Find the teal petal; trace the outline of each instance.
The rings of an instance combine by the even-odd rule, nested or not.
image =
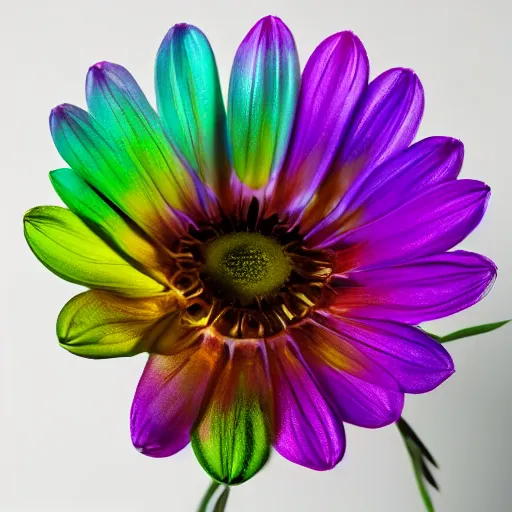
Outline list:
[[[230,166],[228,158],[226,116],[215,58],[208,40],[199,29],[191,25],[179,24],[171,28],[163,40],[158,52],[156,63],[156,89],[158,109],[171,140],[185,158],[192,169],[196,171],[203,181],[214,189],[219,194],[227,190],[230,173]]]
[[[86,85],[87,103],[91,114],[109,134],[114,140],[118,147],[128,154],[134,165],[156,188],[168,205],[189,213],[198,207],[198,197],[193,179],[187,167],[170,143],[165,134],[159,118],[133,77],[126,69],[119,65],[107,62],[100,62],[90,68],[87,76]]]
[[[300,76],[298,56],[293,37],[286,25],[278,18],[268,16],[259,21],[251,30],[242,42],[236,54],[230,81],[228,108],[228,122],[234,168],[241,181],[255,189],[263,187],[280,168],[284,159],[290,136],[296,107]]]
[[[88,183],[114,204],[148,233],[164,242],[169,235],[175,233],[180,224],[155,185],[146,172],[138,166],[99,124],[93,117],[83,110],[73,105],[63,104],[53,109],[50,118],[50,128],[54,142],[60,154],[70,167],[75,171]]]

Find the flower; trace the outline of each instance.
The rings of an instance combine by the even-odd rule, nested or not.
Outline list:
[[[463,160],[462,142],[449,137],[429,137],[411,145],[422,117],[425,96],[419,79],[410,69],[398,68],[384,72],[368,84],[368,60],[362,42],[351,32],[338,32],[320,43],[308,61],[301,78],[295,42],[283,21],[271,15],[259,21],[243,40],[235,56],[226,117],[214,56],[205,35],[192,25],[180,24],[170,29],[159,49],[156,64],[157,115],[130,73],[119,65],[101,61],[89,69],[86,85],[88,112],[64,103],[51,112],[50,125],[55,145],[69,167],[50,172],[51,183],[67,208],[44,206],[31,209],[25,216],[25,236],[36,257],[57,276],[91,289],[69,300],[58,317],[57,333],[61,346],[74,354],[91,358],[124,357],[149,351],[150,356],[137,389],[131,413],[132,442],[141,453],[154,457],[170,456],[191,443],[198,460],[215,480],[229,484],[243,483],[264,466],[271,446],[290,461],[319,471],[333,468],[345,452],[344,422],[375,429],[399,420],[406,393],[425,393],[437,387],[455,371],[451,357],[444,348],[416,325],[455,313],[481,300],[497,275],[495,265],[484,256],[460,250],[448,252],[476,227],[484,213],[491,189],[479,180],[457,179]]]

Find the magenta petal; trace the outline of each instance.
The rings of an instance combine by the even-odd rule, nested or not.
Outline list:
[[[395,422],[400,418],[404,404],[404,392],[382,388],[346,373],[338,371],[324,362],[317,360],[307,359],[308,363],[318,381],[323,394],[329,402],[341,421],[367,428],[379,428]]]
[[[289,340],[282,339],[269,344],[269,357],[275,396],[276,418],[276,437],[273,445],[282,456],[295,463],[316,470],[327,470],[332,468],[342,459],[345,448],[345,437],[342,423],[335,417],[330,407],[322,395],[310,372],[295,345]]]
[[[342,232],[354,227],[366,224],[388,213],[434,185],[456,179],[462,165],[464,153],[463,145],[460,141],[447,137],[431,137],[420,141],[373,169],[366,170],[361,173],[336,208],[309,233],[307,237],[313,244],[333,235],[338,230]]]
[[[335,317],[327,310],[318,314],[324,317],[320,321],[351,341],[362,352],[379,364],[393,376],[405,393],[422,393],[430,391],[438,386],[448,378],[454,371],[453,362],[449,354],[442,345],[430,337],[420,329],[410,326],[393,322],[373,319],[359,319]]]
[[[322,325],[323,319],[322,315],[317,315],[316,322],[308,324],[315,330],[305,328],[306,322],[293,329],[291,333],[318,384],[322,394],[329,403],[339,420],[369,428],[378,428],[394,422],[400,417],[404,402],[404,396],[395,379],[382,367],[360,351],[350,340]],[[359,354],[358,358],[347,358],[347,345],[352,345],[352,351]],[[362,368],[361,361],[366,362]]]
[[[283,193],[289,210],[304,207],[316,190],[332,161],[338,148],[353,111],[368,81],[368,60],[365,49],[359,39],[350,32],[340,32],[325,39],[314,51],[304,69],[293,134],[285,165],[278,178],[279,201],[283,204]]]
[[[475,180],[457,180],[431,187],[425,194],[419,195],[399,208],[371,223],[343,234],[335,236],[318,245],[340,251],[336,256],[341,270],[345,271],[373,266],[386,266],[446,251],[462,241],[478,225],[484,214],[490,193],[489,187],[483,183]]]
[[[215,339],[209,339],[199,348],[193,347],[173,356],[151,355],[144,370],[135,395],[131,412],[131,433],[134,446],[144,454],[153,457],[167,457],[177,452],[189,444],[192,427],[197,418],[215,366],[220,357],[221,346]]]
[[[448,316],[471,306],[483,298],[491,288],[496,276],[496,267],[490,260],[478,254],[462,251],[430,256],[402,265],[349,273],[346,277],[334,279],[332,283],[337,292],[331,308],[354,316],[388,319],[413,324]]]
[[[363,96],[351,124],[338,161],[340,169],[354,166],[366,169],[373,168],[397,152],[409,146],[415,135],[423,114],[424,102],[423,88],[418,78],[411,70],[398,68],[386,71],[371,82]]]
[[[431,137],[417,142],[406,150],[387,161],[369,173],[365,173],[365,178],[354,185],[355,193],[349,193],[350,201],[345,214],[355,211],[361,208],[366,208],[363,214],[366,223],[377,218],[403,204],[408,198],[422,193],[430,187],[437,184],[456,179],[462,166],[464,153],[463,144],[458,140],[447,137]]]

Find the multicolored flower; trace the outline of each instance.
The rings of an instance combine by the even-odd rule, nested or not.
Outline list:
[[[65,103],[51,112],[50,125],[56,147],[69,167],[50,172],[51,183],[67,208],[42,205],[25,214],[26,239],[37,258],[57,276],[90,289],[68,301],[59,316],[56,331],[61,345],[71,353],[90,358],[124,357],[149,351],[150,356],[136,392],[131,413],[132,442],[141,453],[155,457],[171,456],[190,443],[204,469],[216,480],[232,485],[246,481],[266,463],[271,445],[288,460],[319,471],[333,468],[345,452],[344,422],[375,429],[399,420],[406,393],[425,393],[435,388],[455,371],[447,351],[416,325],[466,309],[486,295],[497,273],[494,264],[483,256],[460,250],[447,253],[476,227],[484,214],[490,190],[483,182],[457,178],[463,162],[462,142],[449,137],[431,137],[412,144],[422,116],[425,96],[419,79],[410,69],[390,69],[368,83],[369,67],[364,46],[351,31],[331,35],[314,50],[301,76],[294,38],[281,20],[270,16],[259,21],[242,42],[234,58],[226,117],[214,55],[202,31],[184,23],[170,29],[158,52],[156,67],[157,115],[130,73],[119,65],[101,61],[89,69],[86,86],[89,112]]]

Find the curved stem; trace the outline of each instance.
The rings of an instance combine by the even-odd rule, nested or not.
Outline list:
[[[209,509],[213,512],[221,512],[225,510],[225,507],[229,493],[229,487],[223,485],[224,490],[219,496],[215,497],[216,491],[222,484],[212,480],[210,485],[205,493],[197,511],[198,512],[208,512]]]

